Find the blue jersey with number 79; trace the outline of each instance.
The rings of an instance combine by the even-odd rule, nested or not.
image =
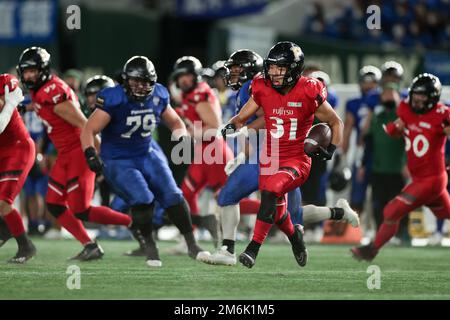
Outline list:
[[[96,107],[104,111],[110,115],[111,119],[109,123],[101,132],[101,149],[100,156],[104,159],[127,159],[146,155],[149,151],[153,132],[161,120],[161,116],[169,104],[169,94],[167,90],[163,85],[156,83],[151,95],[141,102],[134,101],[128,97],[123,87],[119,85],[111,88],[106,88],[98,93],[97,98]]]

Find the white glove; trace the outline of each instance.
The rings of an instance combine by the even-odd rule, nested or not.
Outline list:
[[[16,108],[19,104],[21,102],[24,100],[24,97],[22,93],[22,91],[19,86],[14,90],[11,92],[9,92],[9,86],[6,85],[4,89],[5,91],[4,97],[5,101],[5,105],[7,104]]]
[[[225,166],[224,170],[227,175],[228,176],[232,174],[236,169],[238,166],[245,162],[246,158],[245,154],[242,152],[240,152],[235,158],[227,162],[226,166]]]
[[[236,137],[240,137],[238,136],[243,135],[248,138],[249,134],[247,126],[243,126],[242,128],[238,130],[234,133],[230,134],[227,135],[227,137],[235,138]]]

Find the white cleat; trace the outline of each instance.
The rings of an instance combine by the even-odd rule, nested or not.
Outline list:
[[[358,214],[352,209],[346,199],[341,198],[340,200],[339,198],[336,204],[336,207],[341,208],[345,211],[344,212],[343,220],[348,222],[349,223],[354,227],[358,227],[360,223]]]
[[[160,267],[162,266],[162,262],[159,260],[147,260],[146,263],[149,267]]]
[[[209,260],[211,256],[210,252],[206,251],[201,251],[197,253],[195,260],[200,261],[198,262],[208,263]]]
[[[183,239],[181,239],[176,245],[172,247],[167,249],[167,253],[171,255],[184,255],[188,253],[188,248],[185,240]]]
[[[206,263],[216,265],[221,265],[232,266],[236,265],[237,261],[236,255],[231,253],[227,250],[227,246],[222,246],[222,247],[212,254],[206,262]]]

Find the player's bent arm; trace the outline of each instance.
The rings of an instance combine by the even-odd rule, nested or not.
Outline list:
[[[187,135],[187,131],[185,123],[182,120],[175,110],[169,105],[165,110],[162,115],[162,120],[164,121],[171,131],[174,138],[177,140],[181,137]]]
[[[247,121],[259,108],[258,104],[254,101],[252,97],[249,98],[249,99],[242,108],[239,113],[230,120],[229,123],[235,124],[237,129],[240,129]]]
[[[85,150],[89,147],[93,147],[95,146],[98,151],[98,146],[95,140],[96,135],[100,132],[107,126],[111,119],[110,115],[106,112],[102,110],[97,108],[92,114],[89,118],[85,125],[82,129],[80,139],[81,139],[82,149]]]
[[[69,99],[54,106],[54,113],[60,117],[73,126],[82,129],[86,123],[87,120],[81,110],[78,103],[70,100]]]
[[[205,101],[203,102],[199,102],[196,106],[196,111],[200,118],[202,122],[204,130],[211,129],[217,129],[221,124],[221,111],[219,106],[217,105],[212,104],[209,102]]]
[[[323,122],[327,123],[331,127],[332,133],[332,139],[331,143],[336,146],[339,146],[342,142],[344,126],[343,122],[331,106],[327,101],[323,102],[316,111],[315,114],[316,117]]]
[[[350,112],[346,112],[344,123],[344,127],[343,138],[342,148],[345,155],[348,152],[350,140],[351,135],[355,120],[353,116]]]
[[[386,133],[387,134],[392,137],[397,138],[401,137],[403,133],[405,126],[404,122],[399,118],[398,117],[395,121],[387,123],[385,126],[383,123],[383,128]]]

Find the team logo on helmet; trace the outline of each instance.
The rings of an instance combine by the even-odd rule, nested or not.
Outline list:
[[[300,47],[296,46],[293,46],[289,49],[293,52],[294,56],[294,61],[298,62],[299,61],[301,60],[302,51],[301,51]]]

